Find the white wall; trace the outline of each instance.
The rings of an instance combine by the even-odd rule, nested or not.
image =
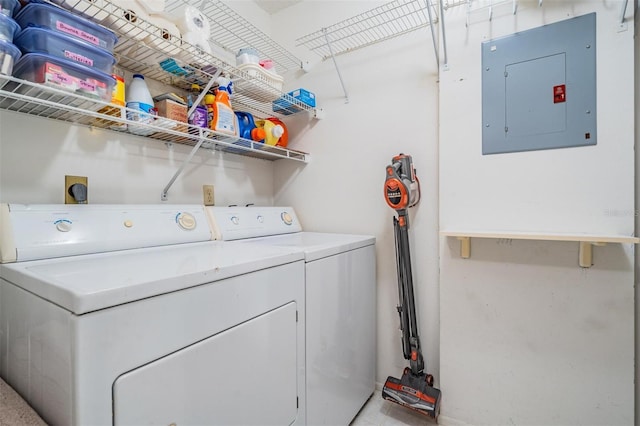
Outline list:
[[[412,155],[422,186],[422,200],[418,206],[410,210],[411,253],[414,264],[414,279],[422,344],[428,371],[438,377],[438,332],[439,328],[438,295],[438,247],[437,224],[438,207],[437,116],[437,71],[430,30],[423,29],[411,34],[337,57],[349,96],[347,104],[332,60],[321,62],[309,73],[285,80],[289,89],[303,87],[316,92],[319,104],[326,112],[326,119],[314,121],[299,117],[287,121],[295,136],[290,147],[311,153],[311,162],[303,167],[279,161],[275,168],[275,204],[293,204],[306,230],[370,234],[376,237],[377,262],[378,332],[378,358],[377,381],[382,384],[389,375],[399,377],[407,363],[403,358],[396,307],[398,298],[392,218],[394,213],[386,204],[383,194],[385,168],[394,156],[401,152]],[[330,2],[308,1],[274,15],[274,38],[295,48],[292,40],[376,6],[375,2],[350,1]],[[313,58],[307,50],[299,49],[301,58]]]
[[[88,176],[90,203],[161,203],[161,192],[190,151],[191,147],[175,144],[170,149],[162,142],[104,130],[70,125],[57,121],[0,110],[0,202],[21,203],[64,203],[64,174]],[[167,203],[202,203],[202,184],[214,184],[217,205],[254,203],[258,205],[271,205],[273,198],[273,162],[206,150],[199,150],[169,191]]]
[[[305,167],[277,163],[275,203],[295,205],[307,229],[369,233],[377,236],[378,266],[378,381],[400,373],[403,365],[397,331],[395,272],[391,215],[382,198],[383,169],[393,153],[412,153],[422,182],[423,200],[412,212],[412,243],[421,330],[430,372],[435,373],[443,394],[441,423],[502,424],[633,424],[634,248],[627,244],[594,248],[595,265],[588,270],[577,267],[578,243],[499,240],[474,240],[471,260],[459,259],[457,240],[438,239],[438,200],[450,202],[440,213],[440,227],[448,221],[459,225],[479,211],[491,224],[505,225],[499,229],[525,230],[527,224],[556,224],[549,219],[558,203],[564,231],[633,234],[633,216],[606,215],[606,211],[633,212],[633,78],[632,25],[624,32],[615,24],[622,2],[576,1],[545,1],[541,9],[535,1],[520,1],[516,17],[509,8],[495,8],[492,21],[474,14],[468,31],[465,26],[465,6],[446,11],[449,70],[440,74],[440,95],[428,30],[337,57],[351,100],[346,105],[331,61],[324,61],[309,73],[287,81],[288,88],[304,87],[315,91],[328,116],[325,120],[298,123],[297,118],[288,122],[297,132],[291,147],[312,152],[312,162]],[[480,42],[593,11],[598,12],[598,146],[520,154],[521,161],[495,155],[490,164],[474,164],[480,154]],[[376,4],[308,1],[274,15],[274,37],[282,41],[294,39],[358,13],[352,7],[371,8]],[[532,176],[551,171],[550,179],[542,179],[554,199],[516,194],[516,205],[526,213],[518,217],[507,199],[485,191],[482,180],[490,180],[500,194],[513,180],[493,174],[493,169]],[[455,173],[461,178],[455,191],[442,181]],[[525,180],[523,188],[540,190],[534,179]],[[544,214],[542,223],[534,213]]]
[[[441,72],[440,125],[440,224],[443,230],[499,230],[634,235],[634,92],[633,27],[631,6],[627,14],[630,22],[625,30],[619,27],[621,2],[577,1],[545,1],[540,9],[537,2],[520,2],[516,17],[509,8],[495,11],[492,21],[479,19],[466,28],[464,7],[446,12],[450,71]],[[582,270],[577,264],[578,244],[540,241],[472,240],[471,259],[459,258],[459,243],[453,238],[441,239],[441,347],[442,417],[474,424],[632,424],[634,412],[634,246],[616,244],[595,248],[594,267]],[[597,56],[598,142],[597,146],[485,156],[481,155],[481,90],[480,45],[483,41],[591,12],[597,12]]]

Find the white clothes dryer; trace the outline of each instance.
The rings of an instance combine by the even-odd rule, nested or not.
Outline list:
[[[0,264],[0,374],[49,424],[72,425],[138,425],[142,424],[273,425],[304,424],[304,288],[298,284],[304,279],[304,255],[289,250],[258,245],[232,246],[212,240],[203,206],[4,205],[0,205],[0,258],[7,263]]]
[[[371,236],[328,233],[304,232],[293,207],[206,207],[215,238],[236,245],[262,245],[265,249],[277,247],[303,253],[305,258],[305,278],[304,285],[306,297],[306,421],[308,425],[348,425],[375,390],[376,353],[376,281],[375,238]]]

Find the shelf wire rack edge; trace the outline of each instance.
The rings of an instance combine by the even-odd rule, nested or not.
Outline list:
[[[127,108],[72,93],[53,87],[49,87],[7,76],[0,76],[0,109],[39,116],[73,123],[89,127],[102,129],[124,133],[113,127],[124,124],[132,126],[137,130],[148,134],[139,136],[171,143],[195,146],[200,139],[204,138],[203,148],[216,150],[273,161],[279,159],[290,159],[307,163],[307,154],[275,146],[269,146],[257,142],[225,135],[165,118],[157,119],[153,123],[161,122],[163,125],[136,122],[121,117],[126,115]],[[174,130],[180,128],[186,131]]]
[[[119,41],[114,48],[114,54],[120,67],[166,84],[188,90],[194,82],[204,85],[219,67],[236,83],[236,88],[242,103],[236,106],[246,107],[263,116],[284,116],[273,111],[271,102],[281,97],[289,100],[279,87],[275,87],[265,78],[253,75],[236,67],[213,55],[202,51],[195,46],[184,41],[178,36],[173,36],[163,29],[141,18],[135,18],[135,22],[131,20],[131,15],[129,11],[105,0],[64,0],[64,8],[88,18],[114,31],[119,36]],[[303,111],[311,112],[315,109],[303,103],[291,101],[297,108],[287,112],[296,113]],[[161,67],[160,62],[171,59],[176,65],[173,73]],[[235,22],[240,22],[242,18],[223,5],[223,11],[233,14]],[[218,2],[213,2],[207,7],[212,7]],[[262,32],[260,37],[268,39]]]
[[[171,13],[179,9],[182,5],[187,4],[194,6],[204,13],[211,20],[211,41],[226,50],[234,54],[241,48],[254,47],[260,52],[261,57],[271,59],[275,62],[278,69],[282,72],[299,69],[302,61],[259,29],[242,17],[227,5],[220,1],[200,0],[178,0],[167,4],[167,12]]]
[[[295,41],[297,46],[305,46],[325,59],[349,52],[430,26],[427,7],[432,7],[433,24],[437,23],[439,18],[437,8],[433,5],[431,0],[395,0],[388,3],[337,23],[328,27],[299,38]],[[333,56],[326,42],[325,32],[332,46]]]

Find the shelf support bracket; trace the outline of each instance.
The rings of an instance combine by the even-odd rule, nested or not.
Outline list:
[[[622,5],[621,7],[620,20],[620,24],[622,24],[624,23],[626,10],[627,8],[628,0],[624,0]]]
[[[167,195],[170,188],[178,177],[184,170],[187,165],[201,146],[206,139],[203,133],[203,129],[199,129],[200,135],[199,139],[197,143],[190,152],[187,157],[164,188],[161,195],[161,201],[167,201],[168,199]]]
[[[470,258],[471,252],[471,238],[469,237],[456,237],[460,242],[460,257],[466,259]]]
[[[429,24],[432,37],[433,46],[436,60],[436,64],[439,65],[439,56],[437,43],[433,20],[431,6],[432,8],[431,0],[426,0],[426,6],[428,14],[429,20]]]
[[[206,139],[201,128],[199,131],[199,138],[197,143],[193,148],[184,161],[164,188],[161,195],[161,201],[168,201],[168,191],[175,181],[184,170],[186,166],[191,160]],[[207,84],[193,103],[186,116],[190,117],[197,107],[201,102],[205,95],[213,85],[215,81],[223,71],[219,67],[216,71]]]
[[[439,3],[440,13],[440,18],[439,16],[442,32],[443,51],[444,57],[444,61],[443,68],[445,71],[449,69],[447,51],[446,35],[445,26],[444,8],[442,0],[437,3]]]
[[[322,31],[324,35],[325,40],[335,67],[343,90],[345,95],[345,103],[349,103],[349,99],[347,91],[334,54],[331,45],[327,32],[327,28],[323,28]]]
[[[579,266],[583,268],[590,268],[593,264],[593,253],[592,246],[604,246],[607,244],[603,242],[589,242],[581,241],[579,249]]]

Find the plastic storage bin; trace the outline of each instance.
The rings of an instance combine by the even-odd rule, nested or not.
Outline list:
[[[21,56],[21,53],[17,47],[10,43],[4,41],[0,41],[0,74],[11,75],[15,64]]]
[[[111,100],[112,92],[116,80],[109,75],[77,63],[45,54],[37,53],[30,53],[23,56],[14,67],[14,76],[21,79],[43,84],[108,102]]]
[[[16,16],[16,20],[20,26],[24,29],[28,27],[37,27],[46,28],[66,34],[80,40],[87,42],[92,45],[111,52],[117,40],[116,35],[111,31],[82,17],[78,16],[52,5],[36,3],[28,3]]]
[[[18,0],[0,0],[0,13],[11,18],[17,13],[20,7],[20,4]]]
[[[244,79],[233,79],[234,87],[237,92],[255,100],[266,102],[270,102],[277,98],[281,95],[284,80],[283,77],[276,74],[265,69],[258,64],[248,63],[239,65],[238,69],[246,73],[251,79],[261,81],[268,86],[263,85],[258,86]]]
[[[293,103],[285,97],[281,97],[273,102],[272,107],[273,111],[285,115],[289,115],[302,111],[303,109]],[[304,89],[300,88],[290,92],[287,94],[290,96],[304,104],[315,108],[316,105],[315,94]]]
[[[5,41],[11,43],[20,30],[20,26],[11,18],[5,15],[0,13],[0,40]]]
[[[77,62],[108,74],[112,73],[113,67],[116,61],[112,55],[87,43],[58,32],[43,28],[29,27],[24,30],[15,38],[14,43],[17,46],[25,53],[43,53]]]

